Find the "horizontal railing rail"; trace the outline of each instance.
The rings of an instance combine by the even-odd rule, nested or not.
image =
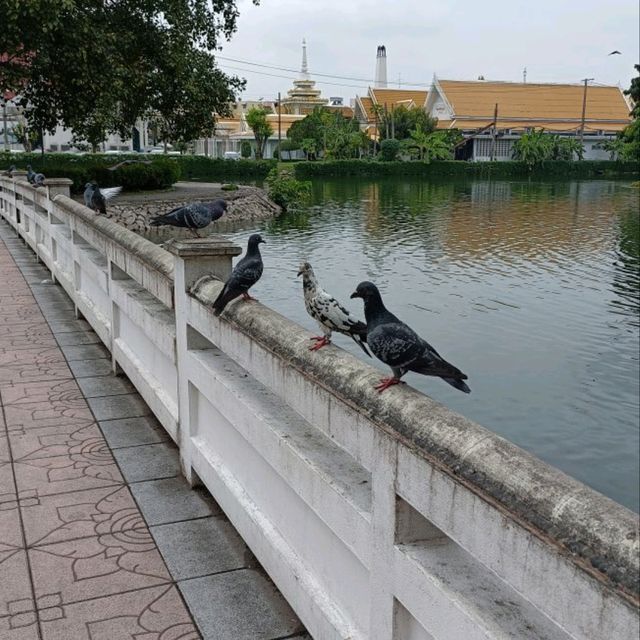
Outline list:
[[[193,483],[204,482],[315,638],[443,639],[470,638],[566,639],[635,638],[638,632],[638,516],[407,385],[380,396],[372,390],[379,370],[333,346],[311,353],[308,349],[309,332],[260,303],[231,303],[221,319],[210,308],[240,249],[222,238],[169,242],[163,249],[72,201],[61,180],[37,191],[21,179],[0,178],[0,213],[48,267],[111,351],[115,368],[125,371],[180,448],[184,475]]]

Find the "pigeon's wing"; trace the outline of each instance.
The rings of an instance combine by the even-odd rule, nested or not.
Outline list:
[[[409,364],[407,368],[411,371],[425,375],[437,376],[446,378],[463,379],[467,379],[466,375],[456,367],[445,360],[438,353],[429,343],[421,339],[423,347],[423,351],[414,361]]]
[[[241,261],[237,264],[218,297],[213,304],[214,313],[218,315],[222,312],[228,303],[242,294],[247,292],[261,277],[263,270],[263,264],[261,259],[253,257],[249,258],[245,256]]]
[[[102,195],[105,201],[107,201],[117,196],[122,190],[121,186],[115,187],[100,189]]]
[[[424,349],[422,340],[410,327],[399,321],[393,321],[378,325],[368,332],[367,341],[373,353],[383,362],[392,368],[399,369],[407,369],[412,362],[421,355]]]
[[[86,207],[91,207],[91,200],[93,192],[93,188],[89,187],[85,189],[84,194],[84,202]]]
[[[348,311],[332,296],[322,289],[318,288],[315,296],[310,299],[309,304],[312,316],[322,324],[333,331],[344,333],[349,333],[355,322],[350,316]]]

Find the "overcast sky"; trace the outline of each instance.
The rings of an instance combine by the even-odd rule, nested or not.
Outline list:
[[[639,57],[639,12],[637,0],[489,0],[482,2],[471,0],[396,0],[392,3],[360,0],[262,0],[261,5],[255,6],[248,0],[239,0],[240,15],[237,32],[218,55],[261,64],[300,69],[302,37],[307,39],[310,72],[373,80],[377,45],[386,44],[389,86],[398,86],[398,75],[403,82],[429,84],[434,72],[442,79],[475,79],[481,74],[487,79],[520,81],[526,65],[528,81],[576,82],[585,77],[594,78],[599,83],[628,85]],[[279,91],[286,93],[295,74],[285,71],[258,67],[218,59],[222,69],[248,79],[244,99],[273,98]],[[367,82],[315,77],[324,96],[343,96],[348,104],[348,98],[364,94]],[[609,51],[621,50],[622,55],[608,56]],[[320,84],[321,80],[350,86]],[[255,73],[287,76],[281,78]]]

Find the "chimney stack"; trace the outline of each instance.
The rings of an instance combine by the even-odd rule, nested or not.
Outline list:
[[[387,88],[387,66],[386,47],[383,45],[379,45],[377,49],[375,79],[374,84],[376,88]]]

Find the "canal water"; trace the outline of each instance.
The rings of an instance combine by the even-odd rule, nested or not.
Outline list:
[[[434,345],[441,354],[468,374],[472,394],[464,395],[439,380],[408,373],[406,382],[628,507],[638,511],[639,393],[640,189],[625,181],[525,182],[489,181],[429,182],[397,179],[371,182],[348,180],[315,182],[312,204],[297,214],[289,214],[257,226],[268,242],[263,248],[265,272],[253,293],[268,305],[315,332],[316,327],[304,310],[301,282],[295,276],[301,260],[311,262],[322,285],[362,318],[362,301],[348,299],[358,282],[369,279],[380,287],[386,306]],[[339,336],[333,341],[358,357],[365,357],[349,339]],[[251,229],[238,230],[230,235],[243,246]]]

